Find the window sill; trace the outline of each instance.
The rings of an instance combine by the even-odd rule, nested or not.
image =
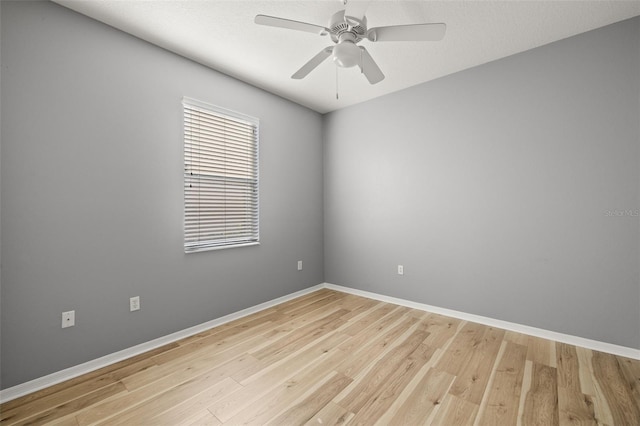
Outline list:
[[[185,254],[198,253],[196,252],[212,251],[217,250],[230,249],[242,247],[255,246],[260,245],[260,242],[252,242],[248,243],[234,244],[208,247],[195,248],[191,249],[184,249]]]

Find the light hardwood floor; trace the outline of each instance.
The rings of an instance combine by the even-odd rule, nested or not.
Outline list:
[[[302,425],[360,424],[405,425],[640,425],[640,361],[628,359],[330,290],[326,288],[125,361],[3,404],[0,408],[1,425],[30,424],[79,425],[99,424],[120,425],[230,425],[247,424]]]

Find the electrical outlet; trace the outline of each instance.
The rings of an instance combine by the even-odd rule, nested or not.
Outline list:
[[[300,271],[303,269],[303,265],[302,260],[299,260],[297,263],[297,270]]]
[[[397,274],[400,275],[404,275],[404,269],[403,265],[398,265],[397,268]]]
[[[140,296],[130,297],[130,311],[135,311],[140,310]]]
[[[61,327],[64,328],[71,327],[75,325],[75,311],[71,311],[63,312],[62,315],[62,320]]]

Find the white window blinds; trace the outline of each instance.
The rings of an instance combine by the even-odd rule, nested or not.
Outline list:
[[[184,112],[184,159],[185,163],[184,180],[184,216],[184,244],[185,252],[189,252],[259,243],[258,210],[258,120],[194,100],[186,98],[183,100]]]

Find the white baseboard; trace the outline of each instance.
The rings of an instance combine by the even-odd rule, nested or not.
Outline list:
[[[215,327],[260,311],[323,288],[330,289],[421,310],[516,332],[569,344],[634,359],[640,360],[640,349],[630,348],[523,325],[420,303],[328,283],[324,283],[215,319],[102,357],[101,357],[0,391],[0,404],[104,367]]]
[[[39,390],[99,369],[115,363],[179,340],[199,333],[209,329],[249,315],[312,292],[324,288],[323,283],[315,286],[278,298],[251,307],[159,338],[83,363],[0,391],[0,404]]]
[[[322,287],[403,306],[404,306],[481,324],[542,338],[598,351],[634,359],[640,360],[640,349],[631,348],[584,338],[505,321],[424,304],[361,290],[341,286],[328,283],[324,283]]]

